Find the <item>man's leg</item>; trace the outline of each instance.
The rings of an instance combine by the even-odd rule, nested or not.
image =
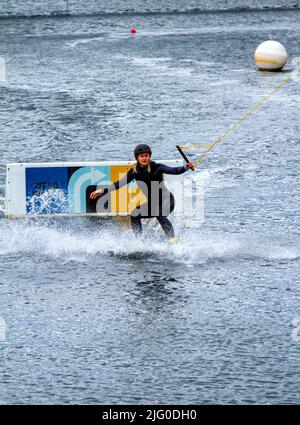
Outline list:
[[[157,217],[156,217],[161,226],[168,238],[172,238],[176,236],[175,235],[173,227],[171,223],[167,217],[163,216],[159,216]]]
[[[168,238],[174,238],[175,236],[174,228],[169,220],[166,215],[168,215],[174,210],[175,204],[175,199],[172,193],[168,192],[165,196],[162,196],[162,202],[160,203],[159,210],[159,216],[156,217],[161,226],[165,233]]]
[[[142,227],[141,218],[142,217],[138,216],[137,217],[131,216],[131,225],[133,232],[136,237],[138,237],[142,235]]]
[[[142,225],[141,220],[144,216],[147,217],[148,209],[148,203],[145,203],[135,208],[131,213],[131,225],[135,236],[138,237],[142,235]]]

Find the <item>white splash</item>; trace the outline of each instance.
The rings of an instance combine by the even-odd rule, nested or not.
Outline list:
[[[145,258],[158,256],[163,261],[173,262],[193,265],[205,263],[212,260],[229,261],[242,258],[261,258],[271,260],[294,260],[300,258],[300,250],[298,246],[274,244],[272,240],[268,241],[248,238],[244,236],[234,236],[223,234],[201,234],[201,230],[196,232],[192,229],[187,229],[178,243],[174,245],[168,244],[163,236],[160,228],[153,228],[153,220],[149,227],[145,224],[145,239],[136,239],[129,228],[121,231],[119,227],[106,228],[96,223],[86,226],[73,225],[76,220],[68,224],[63,222],[59,228],[56,224],[41,221],[7,220],[0,220],[0,257],[3,256],[23,253],[38,256],[47,256],[65,262],[70,260],[87,261],[90,256],[95,257],[109,255],[128,257],[136,255],[140,258],[144,256]]]

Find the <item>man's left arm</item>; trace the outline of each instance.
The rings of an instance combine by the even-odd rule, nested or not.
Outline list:
[[[164,174],[179,175],[185,173],[187,170],[192,168],[194,164],[190,163],[183,166],[177,167],[170,167],[164,164],[161,164],[159,168],[159,171]]]

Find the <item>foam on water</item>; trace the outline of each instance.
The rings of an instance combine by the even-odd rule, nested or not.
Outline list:
[[[176,67],[172,63],[172,59],[170,58],[147,58],[135,57],[133,58],[132,59],[133,63],[139,66],[152,68],[156,71],[154,72],[159,72],[161,76],[163,71],[169,74],[180,75],[191,75],[193,71],[194,70],[186,67],[180,67],[177,63]]]

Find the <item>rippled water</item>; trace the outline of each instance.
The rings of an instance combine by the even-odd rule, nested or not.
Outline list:
[[[299,403],[299,384],[300,344],[292,336],[292,320],[299,315],[299,189],[299,81],[292,81],[272,98],[256,115],[215,149],[205,160],[205,217],[203,225],[193,218],[172,219],[182,240],[175,246],[166,246],[159,228],[147,223],[144,241],[135,240],[126,224],[120,228],[115,223],[79,220],[49,221],[0,220],[0,317],[6,321],[6,341],[0,342],[1,383],[0,403]],[[292,59],[299,56],[300,11],[254,11],[198,14],[98,16],[0,20],[0,55],[6,59],[7,82],[1,84],[0,198],[5,199],[5,163],[33,161],[131,159],[133,146],[141,140],[150,143],[157,158],[177,158],[176,143],[211,143],[228,126],[282,80],[286,74],[264,74],[255,72],[251,57],[257,45],[265,39],[274,38],[284,43]],[[135,37],[128,32],[133,25],[138,29]],[[199,168],[194,178],[200,180],[203,170]],[[194,160],[198,153],[190,151]]]
[[[217,0],[213,1],[205,0],[144,0],[90,0],[87,2],[83,0],[21,0],[2,0],[0,7],[0,17],[21,16],[29,16],[58,15],[68,14],[75,15],[94,14],[109,15],[154,14],[195,13],[216,10],[220,11],[237,10],[246,10],[299,9],[300,5],[299,1],[295,0]]]

